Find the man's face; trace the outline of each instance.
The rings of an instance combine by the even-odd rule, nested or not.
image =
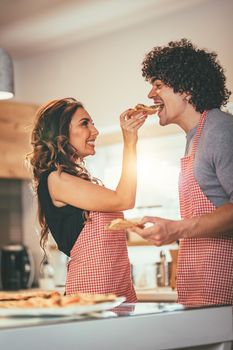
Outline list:
[[[181,125],[182,119],[185,109],[187,105],[187,101],[185,99],[185,94],[178,93],[174,93],[173,89],[165,84],[160,80],[156,79],[152,79],[151,82],[152,87],[147,97],[151,99],[156,103],[161,103],[164,105],[159,110],[157,114],[159,118],[160,125],[164,126],[170,124],[174,124]]]

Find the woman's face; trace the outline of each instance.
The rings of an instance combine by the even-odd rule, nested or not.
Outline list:
[[[164,84],[161,80],[152,80],[152,87],[148,95],[149,99],[153,99],[154,103],[163,103],[163,108],[160,108],[158,113],[159,121],[160,125],[164,126],[170,124],[174,124],[181,125],[183,116],[185,111],[188,104],[187,98],[187,94],[183,93],[174,93],[173,89]]]
[[[84,157],[95,154],[95,141],[99,133],[95,127],[93,122],[90,116],[84,108],[79,107],[76,111],[72,117],[69,128],[69,142],[77,151],[79,157],[83,159]]]

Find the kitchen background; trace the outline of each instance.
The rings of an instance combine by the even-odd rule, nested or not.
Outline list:
[[[39,246],[36,199],[31,190],[29,173],[23,163],[24,155],[30,151],[29,142],[30,127],[36,107],[50,99],[72,96],[83,102],[100,132],[95,157],[87,160],[88,167],[93,175],[102,179],[105,185],[113,188],[119,178],[122,147],[118,118],[122,111],[139,103],[150,103],[147,98],[149,86],[141,76],[141,63],[145,55],[152,47],[185,37],[190,39],[196,44],[217,52],[221,63],[225,67],[228,88],[233,91],[233,52],[232,45],[233,23],[232,19],[233,7],[233,0],[92,0],[80,1],[44,0],[37,3],[25,0],[0,1],[0,46],[6,49],[13,59],[15,78],[15,96],[13,100],[0,102],[0,148],[1,152],[0,167],[0,217],[1,221],[0,246],[10,242],[23,243],[31,249],[35,262],[37,283],[42,253]],[[139,178],[136,208],[125,213],[126,217],[132,218],[147,215],[157,215],[175,219],[179,217],[177,184],[179,167],[179,159],[183,153],[185,142],[185,136],[176,126],[159,127],[156,118],[152,116],[140,133],[140,139],[138,147],[138,172]],[[150,267],[161,259],[160,248],[147,245],[131,234],[129,252],[131,261],[135,268],[134,273],[147,270],[148,281],[134,278],[138,286],[155,286],[154,273]],[[60,255],[58,259],[56,250],[51,250],[51,261],[58,266],[65,266],[66,258]],[[171,260],[170,250],[178,248],[174,245],[162,248],[166,259]],[[59,285],[65,276],[60,274],[57,278]],[[227,107],[232,112],[233,97]]]

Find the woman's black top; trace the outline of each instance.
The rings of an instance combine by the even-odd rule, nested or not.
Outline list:
[[[45,216],[46,222],[52,235],[58,246],[58,249],[64,253],[68,256],[70,256],[70,252],[77,238],[83,229],[85,220],[84,216],[84,212],[82,209],[69,205],[62,207],[56,207],[53,203],[50,196],[48,188],[48,176],[55,169],[52,169],[42,173],[38,188],[38,196],[41,206],[42,212],[43,210]]]

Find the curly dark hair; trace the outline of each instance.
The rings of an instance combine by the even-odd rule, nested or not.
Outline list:
[[[186,39],[182,39],[179,41],[170,41],[167,46],[158,46],[153,48],[146,56],[142,64],[142,75],[148,82],[152,79],[156,79],[160,80],[168,86],[172,88],[175,93],[188,93],[191,97],[189,101],[194,107],[196,111],[201,112],[215,108],[219,108],[227,103],[231,93],[225,86],[226,79],[223,69],[219,63],[215,52],[209,52],[203,49],[199,49]]]
[[[32,171],[33,182],[35,193],[38,194],[38,187],[42,174],[50,169],[58,170],[60,174],[63,171],[82,178],[88,181],[93,181],[90,176],[83,163],[79,161],[78,151],[69,143],[69,126],[73,115],[78,108],[83,108],[83,104],[72,98],[66,98],[58,100],[54,100],[42,106],[36,113],[35,124],[32,131],[31,138],[32,152],[26,157]],[[49,229],[38,197],[38,216],[41,229],[41,235],[40,244],[43,250],[48,237]],[[85,215],[88,216],[88,212],[84,212]]]

